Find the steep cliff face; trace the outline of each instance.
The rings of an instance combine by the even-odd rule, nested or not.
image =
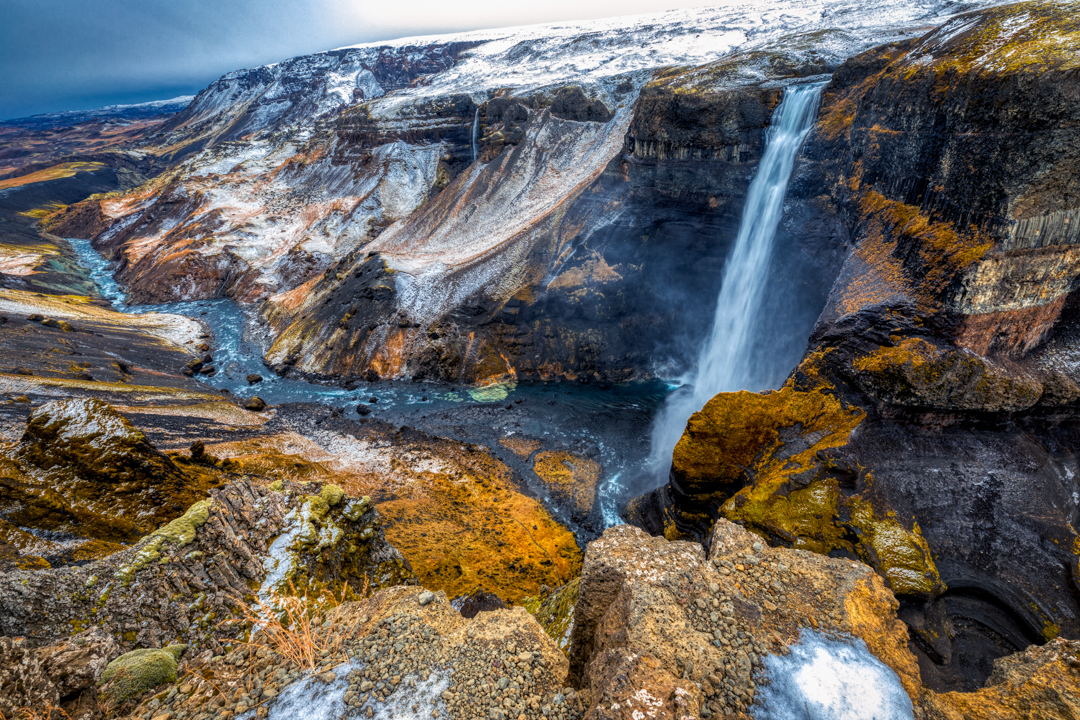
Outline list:
[[[858,51],[913,34],[912,28],[947,17],[948,5],[889,2],[822,8],[812,3],[778,3],[765,13],[753,8],[715,8],[581,24],[509,29],[342,49],[227,75],[209,87],[142,148],[145,153],[174,162],[173,170],[133,193],[91,201],[56,220],[53,232],[92,233],[94,244],[119,260],[119,277],[135,301],[156,302],[227,295],[246,303],[259,303],[276,340],[267,360],[280,370],[312,375],[417,376],[481,382],[509,374],[549,377],[623,379],[676,372],[686,365],[708,322],[726,252],[780,87],[774,83],[827,72]],[[834,275],[846,234],[812,181],[794,201],[780,276],[802,277],[796,301],[772,309],[775,317],[792,315],[793,337],[804,337]],[[387,296],[372,304],[356,273],[366,261],[384,265]],[[793,363],[801,349],[796,341],[787,353]]]
[[[848,61],[826,90],[821,118],[806,150],[839,218],[851,228],[853,244],[803,359],[779,393],[719,395],[691,420],[675,452],[670,484],[630,504],[637,522],[670,536],[701,534],[717,516],[737,520],[775,543],[862,558],[886,578],[902,600],[901,617],[909,624],[925,682],[938,689],[974,689],[990,672],[993,658],[1054,637],[1080,634],[1080,554],[1075,457],[1078,387],[1071,362],[1075,234],[1069,217],[1076,200],[1074,157],[1080,147],[1075,6],[1023,3],[959,17],[916,41],[888,46]]]
[[[283,329],[266,359],[279,369],[324,376],[414,376],[480,383],[505,376],[627,380],[686,366],[709,324],[726,255],[737,231],[748,184],[761,155],[769,120],[783,93],[780,87],[762,88],[760,74],[742,78],[746,84],[718,90],[715,77],[744,69],[740,58],[735,68],[718,62],[705,73],[675,72],[646,85],[630,111],[636,91],[628,79],[613,88],[614,111],[576,86],[522,99],[492,100],[479,107],[478,154],[489,161],[469,168],[428,205],[401,224],[392,227],[309,288],[270,299],[268,315]],[[793,200],[801,215],[800,230],[784,229],[781,241],[785,259],[775,274],[802,278],[789,322],[802,328],[791,337],[806,337],[837,268],[846,236],[830,208],[799,193]],[[788,362],[795,362],[802,347],[798,343]]]
[[[862,242],[847,271],[853,277],[869,264],[874,282],[839,284],[828,317],[839,316],[875,300],[901,297],[916,302],[922,313],[936,315],[955,343],[981,354],[1022,356],[1040,343],[1058,318],[1078,271],[1076,251],[1080,189],[1074,170],[1080,147],[1080,129],[1076,121],[1080,104],[1076,51],[1080,39],[1071,4],[1019,4],[956,18],[916,42],[883,49],[847,66],[827,92],[820,135],[822,146],[845,160],[830,178],[832,191]]]

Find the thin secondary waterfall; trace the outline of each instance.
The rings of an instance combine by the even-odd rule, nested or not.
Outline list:
[[[472,128],[471,140],[472,146],[472,160],[475,164],[478,156],[478,144],[479,122],[479,108],[477,108],[474,115],[474,120]]]
[[[672,393],[653,425],[651,451],[653,464],[661,471],[669,465],[674,447],[685,428],[688,418],[717,393],[741,390],[763,390],[769,381],[751,352],[768,279],[774,241],[783,210],[783,202],[798,151],[815,122],[823,82],[789,87],[775,115],[764,154],[755,177],[750,186],[736,242],[723,270],[723,277],[712,331],[701,351],[696,368],[685,380],[689,386]]]

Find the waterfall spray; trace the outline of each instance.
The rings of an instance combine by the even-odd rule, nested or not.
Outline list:
[[[762,390],[770,380],[752,356],[753,332],[758,322],[768,278],[774,240],[782,215],[784,198],[798,151],[815,122],[821,92],[825,82],[789,87],[775,115],[762,160],[750,186],[736,242],[725,264],[713,327],[700,353],[696,368],[684,380],[685,387],[671,394],[657,417],[652,430],[651,462],[658,471],[665,470],[670,464],[673,449],[683,432],[688,418],[717,393],[741,390]]]

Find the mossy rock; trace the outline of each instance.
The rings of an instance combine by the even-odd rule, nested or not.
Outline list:
[[[177,681],[178,662],[187,645],[179,644],[159,649],[140,649],[129,652],[117,658],[108,665],[102,675],[100,682],[102,699],[108,704],[115,705],[136,697],[162,684]]]
[[[19,526],[68,533],[109,542],[132,543],[178,517],[193,503],[204,497],[207,489],[221,483],[221,474],[215,469],[191,465],[183,471],[167,456],[156,450],[143,433],[106,402],[86,398],[52,401],[32,411],[15,454],[21,466],[31,472],[4,472],[5,478],[0,484],[0,503],[6,502],[7,520]],[[173,525],[169,531],[190,536],[189,529]]]
[[[570,635],[574,618],[574,612],[578,597],[580,578],[576,578],[567,584],[553,590],[548,595],[526,598],[522,603],[526,610],[535,617],[545,631],[559,646],[564,653],[568,652]]]
[[[855,380],[860,389],[876,398],[893,404],[942,410],[969,410],[991,412],[1024,410],[1035,405],[1043,394],[1042,385],[1037,379],[1005,369],[969,351],[948,348],[942,349],[923,339],[908,338],[891,347],[881,347],[874,352],[855,361]]]

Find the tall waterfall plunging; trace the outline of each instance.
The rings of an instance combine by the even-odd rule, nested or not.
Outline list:
[[[651,461],[658,471],[665,470],[671,462],[672,452],[691,414],[701,409],[707,401],[720,392],[765,389],[770,381],[769,375],[751,351],[768,280],[774,241],[782,215],[785,195],[798,151],[815,123],[821,91],[826,83],[789,86],[775,115],[761,162],[749,190],[735,245],[724,266],[722,284],[711,334],[701,350],[696,368],[684,378],[684,387],[670,395],[657,417],[652,430]]]
[[[478,145],[479,123],[479,106],[475,112],[471,135],[472,155],[472,160],[475,164],[478,156]]]

